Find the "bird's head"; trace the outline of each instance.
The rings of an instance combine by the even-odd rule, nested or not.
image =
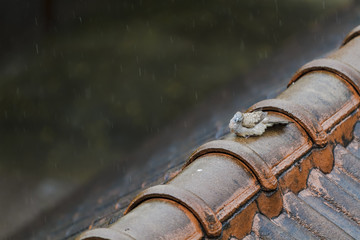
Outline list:
[[[239,112],[238,112],[234,115],[233,120],[234,122],[238,124],[240,124],[242,122],[243,118],[243,113]]]
[[[241,112],[237,112],[230,121],[229,126],[229,127],[232,132],[236,130],[234,129],[238,129],[237,128],[242,126],[243,114]]]

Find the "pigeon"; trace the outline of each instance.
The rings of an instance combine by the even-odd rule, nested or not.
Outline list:
[[[242,137],[258,136],[262,135],[265,131],[267,127],[271,127],[276,124],[288,124],[290,121],[280,120],[278,119],[270,120],[268,116],[267,117],[267,112],[257,111],[247,113],[237,112],[234,116],[230,121],[229,125],[230,131],[236,134],[237,136]]]

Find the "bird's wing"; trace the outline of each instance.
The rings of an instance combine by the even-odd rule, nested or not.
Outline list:
[[[243,126],[248,128],[252,128],[257,124],[263,120],[267,115],[267,113],[266,112],[258,111],[254,111],[256,112],[245,113],[244,116],[242,123]]]

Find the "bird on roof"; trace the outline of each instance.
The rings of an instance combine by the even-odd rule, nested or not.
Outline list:
[[[247,113],[237,112],[234,116],[230,121],[229,125],[230,131],[234,133],[238,136],[241,137],[260,136],[265,132],[266,128],[271,127],[276,124],[287,124],[290,122],[285,120],[275,119],[270,120],[266,112],[257,111]]]

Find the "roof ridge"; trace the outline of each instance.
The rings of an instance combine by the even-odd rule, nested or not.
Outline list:
[[[119,232],[119,238],[124,235],[137,239],[156,239],[160,237],[164,239],[197,239],[206,237],[227,239],[231,236],[242,238],[251,232],[253,217],[258,212],[270,218],[278,216],[283,210],[283,195],[296,194],[306,188],[309,174],[312,168],[317,168],[324,173],[330,173],[334,166],[333,148],[338,144],[346,145],[353,138],[351,130],[359,118],[360,54],[353,54],[360,49],[359,26],[339,49],[326,58],[305,65],[294,75],[287,89],[274,99],[262,101],[250,107],[248,111],[265,110],[269,115],[293,123],[285,125],[277,125],[266,130],[264,134],[258,137],[242,138],[231,133],[218,140],[203,145],[191,155],[183,170],[165,185],[157,186],[155,191],[146,190],[133,200],[128,209],[126,215],[110,226],[111,232]],[[103,237],[98,230],[90,230],[79,238],[83,240]],[[220,222],[222,226],[211,230],[212,224]]]

